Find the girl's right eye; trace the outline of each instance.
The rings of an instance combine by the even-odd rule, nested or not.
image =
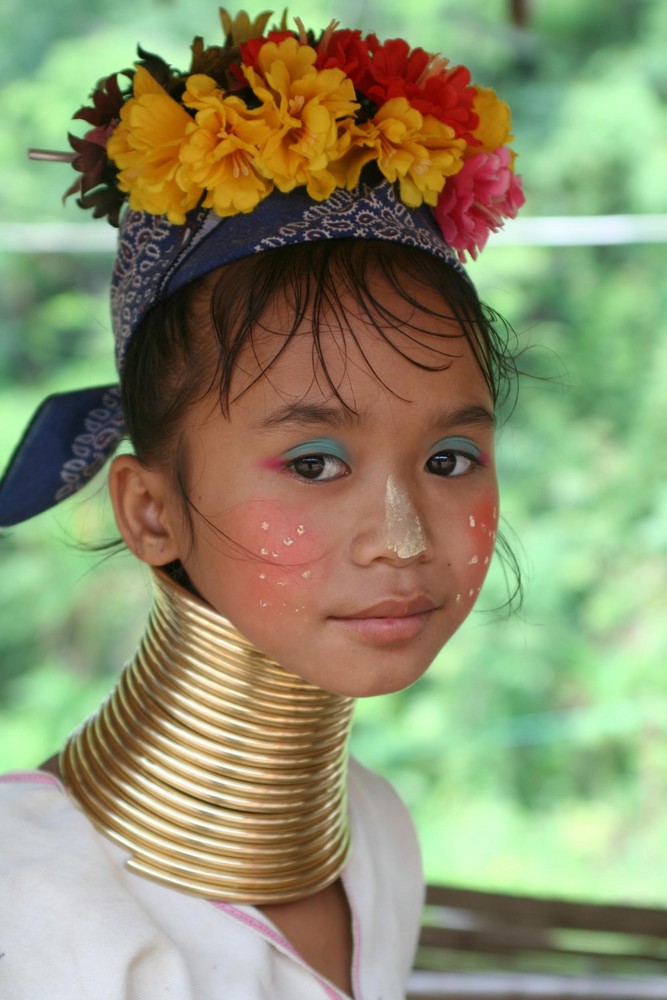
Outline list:
[[[294,476],[313,482],[324,482],[334,480],[348,475],[350,471],[348,466],[342,459],[336,456],[323,454],[312,454],[300,456],[286,462],[285,468],[291,471]]]

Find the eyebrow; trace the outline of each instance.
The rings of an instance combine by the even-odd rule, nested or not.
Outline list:
[[[341,405],[328,405],[312,403],[300,402],[295,404],[282,406],[272,411],[257,424],[258,428],[267,429],[285,424],[300,426],[356,427],[364,420],[359,413]]]
[[[434,415],[429,423],[430,427],[435,428],[461,425],[470,426],[478,426],[495,428],[497,421],[493,411],[482,405],[474,404],[452,409],[444,409]]]
[[[323,426],[337,428],[358,427],[364,423],[364,414],[350,409],[341,404],[333,405],[300,402],[295,404],[282,406],[272,411],[256,425],[258,429],[269,429],[287,424],[300,427],[313,426]],[[497,419],[492,411],[483,405],[473,404],[451,409],[445,407],[431,414],[425,423],[430,430],[458,426],[478,426],[495,428]]]

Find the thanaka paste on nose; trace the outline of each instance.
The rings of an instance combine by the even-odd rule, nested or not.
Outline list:
[[[386,548],[402,559],[414,558],[426,550],[426,539],[418,516],[406,492],[389,476],[387,480],[385,498],[385,532],[384,543]]]

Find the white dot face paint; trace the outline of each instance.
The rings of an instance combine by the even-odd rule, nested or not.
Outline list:
[[[389,476],[387,480],[385,496],[385,508],[384,543],[386,548],[402,559],[414,558],[426,551],[426,539],[418,516],[406,492]]]

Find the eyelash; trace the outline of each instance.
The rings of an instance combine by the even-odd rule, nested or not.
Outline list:
[[[345,461],[338,456],[325,453],[314,452],[309,454],[300,455],[284,463],[283,468],[295,477],[304,481],[315,483],[331,482],[350,475],[351,470]],[[477,468],[486,464],[481,453],[475,453],[472,449],[468,451],[454,448],[443,448],[434,453],[425,463],[425,467],[431,474],[444,478],[459,478],[469,474]],[[322,474],[332,463],[346,471],[321,478]],[[448,471],[437,471],[431,464],[446,457]],[[468,463],[463,471],[455,472],[456,466],[460,459]],[[311,476],[303,473],[307,470],[317,474]],[[298,471],[299,464],[303,465],[302,470]]]

